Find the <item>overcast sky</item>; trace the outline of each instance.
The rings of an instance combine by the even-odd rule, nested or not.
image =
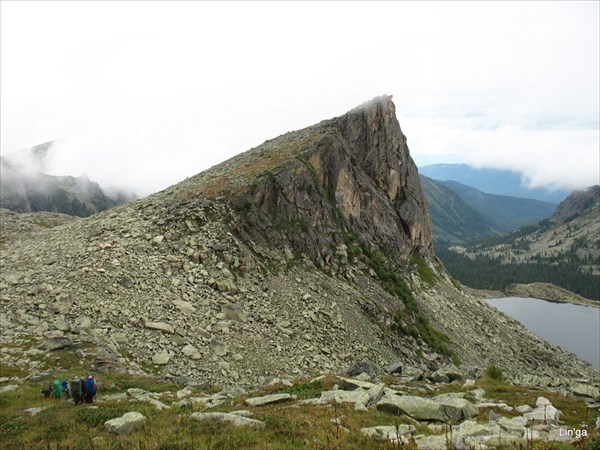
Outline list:
[[[600,112],[599,2],[390,2],[220,2],[1,2],[1,21],[1,154],[63,137],[51,169],[55,174],[87,175],[101,183],[132,187],[142,194],[157,191],[276,136],[340,114],[380,94],[392,94],[411,153],[418,165],[443,162],[465,162],[481,166],[516,169],[533,185],[578,188],[599,183]]]

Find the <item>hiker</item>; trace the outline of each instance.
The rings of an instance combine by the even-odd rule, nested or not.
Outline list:
[[[42,394],[43,394],[45,399],[49,399],[52,392],[52,386],[50,382],[48,381],[44,383],[42,387]]]
[[[82,383],[81,379],[76,376],[73,379],[70,384],[71,388],[71,393],[76,406],[78,405],[82,402],[83,398],[83,390]]]
[[[86,403],[86,390],[85,381],[83,377],[80,377],[80,380],[82,392],[82,403]]]
[[[86,403],[93,403],[93,399],[96,393],[96,387],[97,387],[95,379],[94,379],[93,375],[90,374],[85,381],[85,391]]]
[[[53,398],[58,399],[60,399],[62,396],[62,387],[60,381],[57,379],[53,382],[52,391]]]
[[[61,383],[62,393],[63,396],[68,400],[70,397],[70,388],[68,380],[64,379]]]

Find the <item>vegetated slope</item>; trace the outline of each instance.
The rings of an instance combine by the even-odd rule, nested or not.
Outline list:
[[[439,366],[451,360],[486,367],[495,362],[512,377],[535,374],[553,377],[598,379],[598,372],[572,355],[553,347],[480,300],[458,291],[433,253],[429,217],[418,175],[395,115],[395,107],[390,97],[380,97],[336,118],[280,136],[166,190],[124,206],[60,226],[32,233],[8,243],[0,255],[2,323],[5,339],[31,335],[53,338],[62,346],[94,341],[104,352],[95,363],[95,368],[124,367],[134,372],[156,372],[168,377],[184,376],[212,384],[261,384],[275,376],[289,377],[339,370],[366,358],[382,366],[402,360],[405,364]]]
[[[427,200],[432,224],[433,241],[436,248],[454,244],[462,244],[478,240],[496,234],[489,220],[476,210],[465,203],[459,195],[441,183],[425,176],[420,176]]]
[[[487,168],[478,168],[465,164],[433,164],[419,167],[420,173],[436,180],[447,181],[455,181],[487,193],[499,195],[532,199],[557,204],[563,200],[570,192],[564,189],[558,190],[552,190],[541,188],[531,188],[524,185],[522,177],[518,172],[507,170]]]
[[[490,194],[478,190],[469,186],[453,181],[444,181],[440,183],[457,193],[464,202],[484,216],[495,230],[500,233],[504,233],[512,231],[523,226],[534,224],[548,217],[554,212],[556,205],[551,203],[536,200]]]
[[[98,184],[89,180],[87,176],[74,177],[70,176],[57,176],[49,175],[43,172],[44,162],[52,148],[52,141],[23,151],[0,158],[0,207],[21,213],[42,211],[55,212],[82,217],[88,216],[134,199],[133,195],[117,192],[109,197]]]
[[[473,287],[488,289],[503,289],[508,285],[514,283],[549,282],[570,290],[587,298],[600,300],[600,228],[598,220],[600,216],[600,198],[598,185],[583,191],[574,192],[558,206],[554,215],[536,225],[522,228],[508,235],[468,246],[456,246],[438,253],[448,269],[456,278]]]

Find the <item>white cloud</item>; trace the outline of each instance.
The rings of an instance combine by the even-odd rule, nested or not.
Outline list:
[[[55,172],[84,173],[101,182],[136,186],[145,193],[163,188],[279,134],[341,114],[364,101],[383,93],[394,94],[399,119],[416,160],[450,159],[523,170],[533,183],[571,186],[598,177],[599,64],[598,3],[525,3],[297,2],[2,2],[1,27],[1,153],[65,136],[54,164]],[[582,176],[566,176],[565,168]],[[565,158],[565,148],[573,157]]]
[[[576,189],[599,183],[600,155],[598,145],[600,134],[598,129],[559,128],[528,129],[510,124],[494,127],[483,124],[480,118],[448,119],[408,118],[404,121],[403,132],[409,136],[409,146],[413,154],[417,151],[416,161],[420,165],[443,161],[468,163],[476,167],[489,167],[513,170],[521,172],[525,183],[532,187]]]

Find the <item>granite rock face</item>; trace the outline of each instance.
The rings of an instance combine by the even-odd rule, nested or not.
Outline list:
[[[395,107],[390,97],[384,96],[362,105],[342,116],[264,144],[263,159],[277,158],[277,148],[283,145],[292,145],[296,156],[283,167],[278,167],[267,175],[260,175],[259,180],[235,200],[237,204],[248,209],[245,229],[254,240],[282,245],[291,245],[292,249],[308,255],[317,265],[331,262],[343,232],[355,233],[370,246],[383,245],[397,257],[403,257],[416,247],[431,255],[431,228],[428,210],[416,167],[410,156],[406,141],[395,115]],[[304,231],[300,239],[295,226],[281,233],[276,233],[260,225],[278,223],[299,225]]]

